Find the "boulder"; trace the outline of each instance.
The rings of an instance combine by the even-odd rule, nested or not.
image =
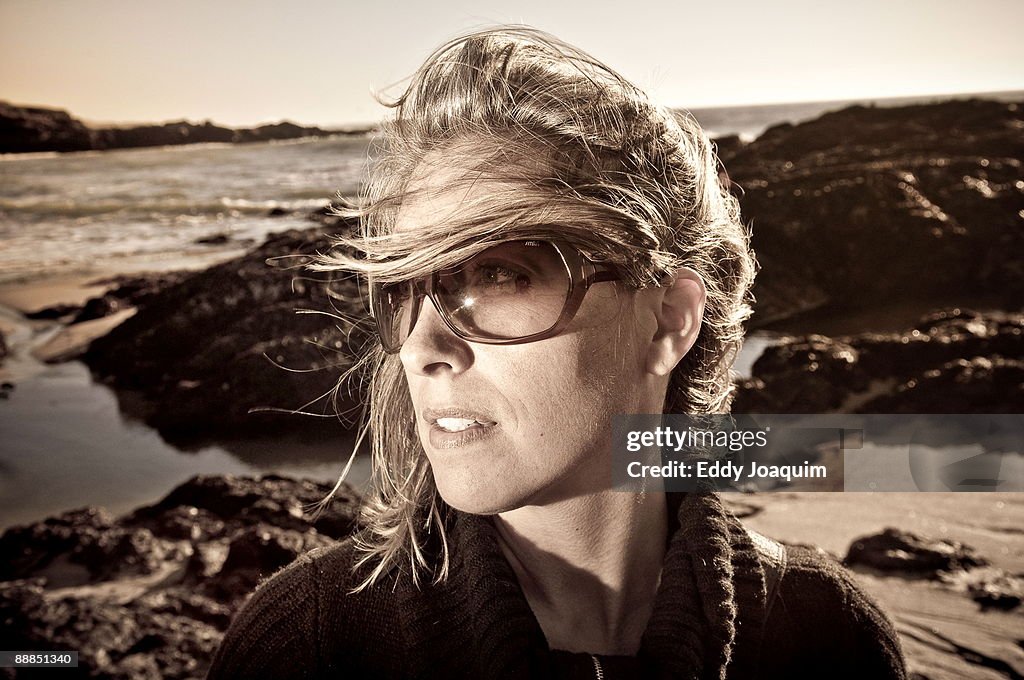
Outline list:
[[[1018,257],[1024,250],[1024,230],[1019,229],[1024,196],[1018,187],[1024,151],[1024,104],[973,99],[897,107],[849,107],[801,124],[774,126],[750,144],[721,143],[718,150],[741,205],[744,220],[752,225],[752,242],[762,266],[754,291],[758,302],[754,328],[816,308],[821,315],[925,301],[935,307],[955,306],[982,296],[1014,309],[1024,297],[1024,272]]]
[[[330,234],[338,229],[317,228],[276,234],[252,252],[180,280],[137,302],[140,311],[105,337],[94,341],[83,358],[96,378],[118,390],[123,412],[156,428],[166,440],[185,446],[212,439],[243,438],[269,433],[308,432],[308,418],[269,411],[305,409],[315,413],[331,413],[335,403],[342,413],[355,413],[362,398],[358,390],[340,392],[332,405],[333,388],[371,334],[362,291],[355,278],[346,274],[315,278],[299,268],[314,254],[332,248]]]
[[[314,528],[320,520],[302,514],[301,506],[326,498],[331,486],[274,476],[260,478],[196,477],[174,489],[163,500],[116,519],[97,508],[86,508],[28,526],[8,529],[0,539],[0,548],[5,558],[0,567],[0,619],[3,625],[6,649],[79,650],[77,677],[133,678],[202,678],[233,615],[257,583],[307,551],[331,545],[335,540]],[[359,496],[344,485],[327,511],[325,525],[341,539],[354,529]],[[286,519],[288,527],[274,526],[274,519]],[[78,572],[69,576],[69,569],[77,566]]]
[[[959,308],[939,311],[922,318],[912,329],[895,333],[871,333],[833,338],[817,335],[790,338],[768,347],[752,367],[752,377],[740,383],[732,411],[740,413],[1018,413],[1024,411],[1024,314],[996,312],[983,313]]]
[[[28,526],[13,527],[5,531],[0,538],[0,554],[4,554],[4,560],[0,562],[0,582],[27,578],[45,568],[59,556],[71,553],[82,546],[97,541],[99,536],[115,528],[114,518],[102,508],[88,507],[62,514]]]
[[[942,539],[932,539],[894,528],[887,528],[880,533],[855,539],[848,549],[844,564],[851,567],[866,567],[884,572],[914,576],[938,577],[940,572],[949,572],[987,565],[987,561],[978,555],[973,548],[959,542]]]

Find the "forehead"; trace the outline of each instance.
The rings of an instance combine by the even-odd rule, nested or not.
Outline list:
[[[492,184],[493,180],[479,179],[473,181],[467,170],[451,165],[447,166],[425,160],[417,166],[406,187],[403,200],[395,218],[394,229],[395,233],[417,231],[426,227],[432,227],[448,222],[454,222],[465,218],[472,205],[477,204],[487,193],[485,185]]]
[[[428,154],[417,164],[404,189],[400,206],[395,214],[394,233],[411,232],[420,229],[469,224],[492,218],[506,220],[510,211],[520,211],[525,206],[545,203],[545,192],[539,189],[535,174],[542,169],[536,159],[520,161],[498,151],[473,148],[461,143]],[[523,216],[525,222],[530,222],[531,210]]]

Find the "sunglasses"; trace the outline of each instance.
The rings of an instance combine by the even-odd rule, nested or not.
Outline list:
[[[458,264],[416,279],[395,283],[370,283],[370,304],[384,352],[396,354],[414,329],[425,296],[431,300],[445,324],[457,336],[468,341],[498,345],[523,344],[555,336],[567,326],[577,312],[588,289],[595,283],[622,280],[612,267],[589,259],[572,246],[558,241],[524,240],[499,243]]]

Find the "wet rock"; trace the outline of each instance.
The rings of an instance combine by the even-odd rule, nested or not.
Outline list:
[[[29,526],[15,527],[6,530],[0,538],[0,554],[4,554],[4,560],[0,561],[0,582],[26,578],[48,566],[57,556],[70,553],[81,546],[97,540],[100,535],[114,527],[114,518],[102,508],[89,507],[79,510],[71,511]]]
[[[952,306],[983,295],[1014,309],[1024,297],[1024,273],[1017,254],[1024,251],[1024,232],[1019,228],[1024,196],[1017,186],[1024,154],[1024,139],[1020,134],[1024,104],[973,99],[902,107],[849,107],[801,124],[775,126],[745,146],[726,139],[718,150],[741,204],[744,220],[752,224],[752,243],[762,267],[754,291],[757,301],[753,328],[812,309],[832,314],[926,300],[936,307]]]
[[[137,515],[138,524],[146,527],[157,536],[174,540],[207,541],[222,537],[225,532],[225,522],[215,515],[207,510],[187,505],[171,506],[159,514],[152,515],[148,520]]]
[[[101,295],[89,299],[81,306],[74,309],[75,313],[70,323],[74,324],[106,317],[128,308],[144,304],[161,290],[185,278],[189,274],[185,272],[166,272],[158,274],[138,276],[126,276],[96,281],[94,285],[111,285],[110,289]],[[65,306],[60,306],[49,310],[58,311]],[[43,312],[53,313],[44,309]]]
[[[927,538],[894,528],[886,528],[882,533],[856,539],[851,545],[844,560],[844,565],[866,567],[884,572],[923,577],[937,577],[939,573],[973,568],[986,565],[987,561],[976,553],[971,547],[955,541]]]
[[[206,245],[222,245],[226,244],[231,240],[229,236],[225,234],[217,234],[200,238],[195,240],[195,244]]]
[[[968,595],[984,609],[1012,610],[1020,606],[1024,597],[1024,574],[1013,575],[1004,572],[968,585]]]
[[[233,612],[231,608],[217,601],[194,592],[164,591],[144,596],[137,601],[138,605],[146,607],[155,613],[185,617],[211,625],[219,631],[225,631],[230,623]]]
[[[75,316],[72,323],[77,323],[105,317],[120,311],[126,307],[125,302],[117,296],[112,294],[107,294],[102,296],[91,298],[85,303]]]
[[[43,308],[35,311],[24,313],[25,317],[32,320],[58,320],[72,317],[80,311],[81,305],[65,304],[58,304],[53,306]]]
[[[220,599],[237,599],[243,597],[254,589],[257,584],[291,562],[299,555],[314,549],[330,545],[334,541],[313,531],[301,532],[283,529],[264,524],[260,524],[242,529],[232,537],[224,563],[218,574],[203,584],[204,591]]]
[[[222,634],[219,628],[190,615],[195,609],[181,608],[179,613],[150,606],[145,601],[129,604],[71,597],[51,598],[37,585],[20,583],[10,584],[0,584],[0,619],[5,622],[5,643],[15,649],[50,650],[79,650],[79,664],[76,674],[68,677],[139,678],[190,678],[203,677]]]
[[[28,526],[9,529],[0,539],[0,550],[6,559],[0,563],[0,613],[5,649],[80,650],[79,677],[134,678],[202,678],[233,614],[258,582],[308,550],[329,545],[334,541],[314,528],[318,521],[301,513],[304,504],[324,499],[330,486],[273,476],[260,479],[228,477],[198,477],[179,486],[160,502],[115,519],[100,509],[86,508]],[[359,497],[345,486],[338,495],[332,528],[352,530]],[[286,520],[286,529],[267,523],[276,519]],[[68,575],[73,566],[80,572]]]
[[[69,556],[70,561],[85,566],[94,579],[109,579],[121,576],[144,575],[152,574],[167,562],[181,559],[180,548],[173,543],[155,537],[147,528],[137,528],[113,527],[107,530],[90,535],[85,539],[79,541]]]
[[[1024,360],[996,357],[989,358],[956,359],[924,372],[900,384],[894,392],[869,401],[860,410],[869,413],[1021,413],[1024,406]]]
[[[956,308],[927,315],[911,329],[900,333],[868,333],[847,337],[802,336],[768,347],[753,366],[751,378],[740,383],[733,410],[738,413],[1024,413],[1024,314],[995,312],[984,313]]]
[[[767,348],[751,369],[759,383],[748,383],[734,406],[734,412],[787,413],[810,413],[839,409],[850,393],[866,389],[869,381],[866,375],[857,369],[859,354],[851,345],[819,335],[813,335]],[[751,396],[755,394],[760,398],[757,402]]]
[[[168,440],[183,446],[215,438],[246,438],[267,432],[308,431],[308,420],[300,416],[266,412],[275,408],[287,411],[315,403],[307,408],[320,412],[331,408],[326,402],[342,372],[351,365],[358,348],[370,338],[362,293],[354,278],[344,275],[317,283],[297,269],[315,252],[325,252],[332,246],[327,229],[278,233],[253,252],[186,278],[139,302],[139,312],[102,339],[93,342],[84,358],[96,377],[118,390],[124,412],[155,427]],[[362,396],[355,390],[338,393],[341,412],[354,410]],[[324,314],[298,314],[302,310],[318,310]]]
[[[312,528],[331,538],[340,538],[352,532],[357,518],[358,498],[350,493],[338,494],[323,512],[315,517],[304,514],[304,509],[317,505],[327,497],[331,486],[306,480],[297,480],[275,475],[267,475],[258,479],[228,475],[195,476],[177,487],[158,503],[134,511],[127,520],[131,524],[151,527],[153,531],[163,534],[159,527],[170,521],[178,522],[178,514],[184,509],[201,529],[203,535],[213,538],[225,535],[240,527],[263,523],[281,527],[306,530]]]

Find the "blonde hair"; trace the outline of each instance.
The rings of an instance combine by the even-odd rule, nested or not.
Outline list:
[[[612,263],[633,287],[656,285],[678,267],[689,266],[703,278],[708,293],[702,327],[695,345],[674,371],[665,400],[666,412],[715,413],[727,411],[733,391],[729,371],[742,340],[742,324],[750,315],[750,290],[756,266],[736,200],[719,181],[717,158],[707,137],[693,119],[653,105],[641,90],[589,55],[533,28],[511,26],[475,32],[444,44],[416,71],[404,92],[391,104],[395,114],[385,123],[359,207],[346,212],[361,218],[359,236],[338,236],[338,248],[319,259],[316,269],[354,271],[380,281],[402,281],[457,263],[497,242],[518,238],[558,238],[570,241],[587,255]],[[415,427],[415,416],[398,355],[385,355],[377,343],[342,379],[360,372],[368,382],[368,414],[361,435],[369,434],[373,468],[372,489],[363,510],[363,531],[355,537],[363,556],[358,565],[371,567],[360,589],[407,560],[417,584],[421,571],[432,570],[437,582],[447,577],[446,506],[440,498]],[[500,180],[499,195],[489,191],[487,200],[464,206],[449,220],[395,233],[396,214],[403,202],[429,189],[415,188],[414,175],[442,153],[446,164],[457,163],[466,183],[488,178]],[[437,565],[424,553],[424,539],[436,530],[442,547]]]

